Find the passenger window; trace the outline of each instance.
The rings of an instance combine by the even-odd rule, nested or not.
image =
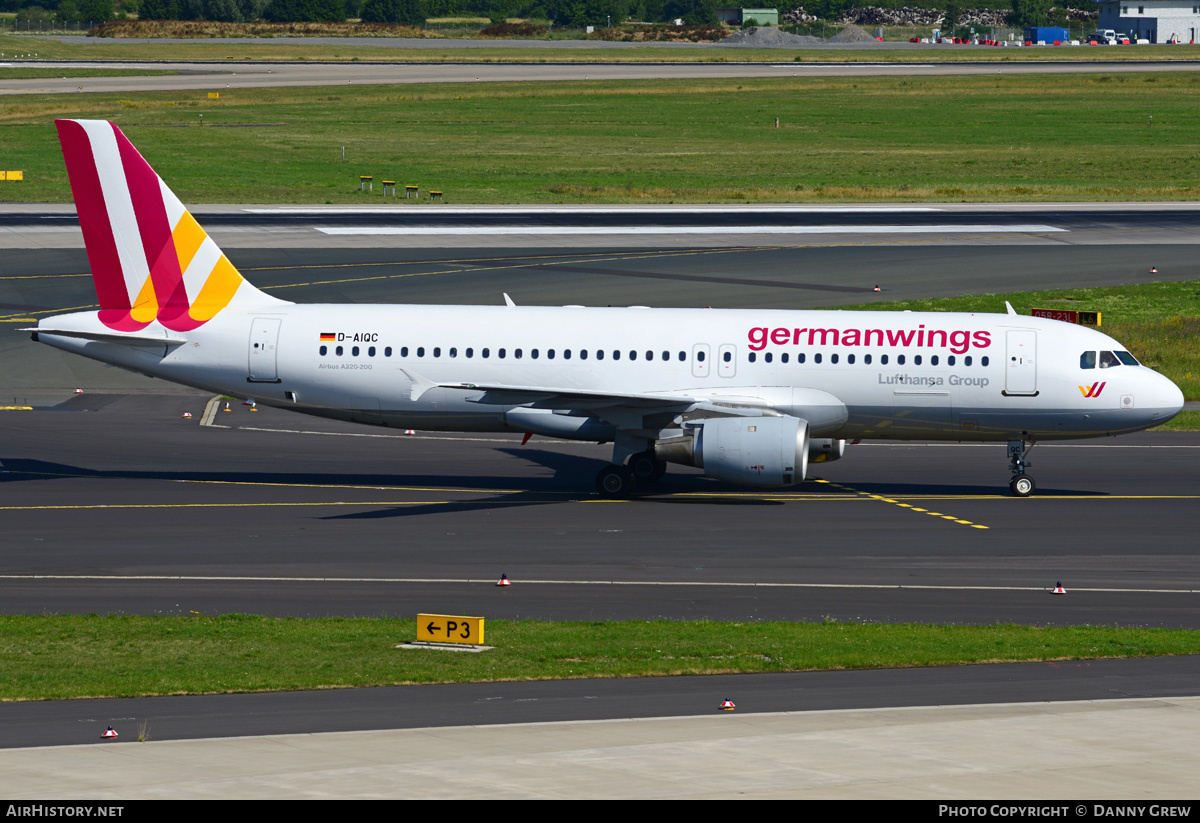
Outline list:
[[[603,360],[604,358],[604,354],[603,350],[597,350],[596,355],[596,359],[599,360]]]
[[[1094,369],[1096,366],[1096,352],[1092,351],[1084,351],[1080,357],[1080,369]]]
[[[351,355],[355,357],[359,356],[360,349],[358,346],[354,346],[351,350]]]
[[[547,358],[550,359],[554,359],[555,355],[555,350],[551,349],[547,351]]]
[[[931,356],[931,365],[936,367],[939,363],[939,356],[935,355]]]
[[[339,357],[343,355],[344,348],[341,346],[337,346],[335,350],[335,354]]]
[[[465,354],[467,358],[473,358],[473,348],[468,347],[465,351]]]
[[[914,365],[918,366],[922,365],[922,355],[914,355]]]
[[[632,349],[629,353],[629,359],[634,362],[637,358],[637,352],[633,350]]]
[[[835,353],[831,355],[831,363],[836,364],[839,362],[839,354]]]
[[[797,354],[797,364],[801,364],[805,363],[806,359],[806,354],[802,352]]]
[[[501,347],[498,351],[498,359],[506,359],[506,349]]]
[[[981,365],[985,367],[989,365],[989,357],[985,356],[981,358]]]
[[[854,364],[855,362],[855,355],[853,354],[849,354],[848,357],[848,363],[850,364]]]
[[[615,360],[619,360],[621,355],[620,351],[618,350],[614,350],[612,355],[612,359]]]
[[[372,346],[368,348],[367,352],[369,357],[374,357],[376,353],[376,347]]]
[[[727,351],[723,353],[723,361],[727,363],[731,361],[732,357],[731,352]],[[770,356],[768,353],[767,357],[767,361],[770,362]]]
[[[530,351],[531,359],[538,359],[539,355],[539,350],[535,348]]]
[[[881,354],[881,365],[887,365],[889,361],[889,357],[887,354],[883,354],[882,356]]]
[[[457,357],[457,348],[452,346],[449,350],[449,355],[452,359]]]
[[[581,350],[579,355],[581,360],[586,360],[588,357],[588,352],[586,349],[582,349],[584,350]]]
[[[662,361],[666,362],[669,361],[669,352],[665,350],[662,353],[662,358],[661,356]]]
[[[685,362],[686,358],[686,352],[682,351],[680,351],[678,355],[678,360],[681,362]]]
[[[326,356],[328,351],[328,350],[327,346],[322,345],[319,349],[319,354],[322,356]]]
[[[704,351],[700,351],[698,352],[697,353],[697,360],[701,362],[705,361],[705,355]]]
[[[757,356],[756,352],[748,352],[748,362],[752,363],[756,362]]]
[[[864,363],[868,365],[872,364],[872,354],[869,353],[864,355]]]
[[[781,363],[786,364],[789,362],[789,353],[781,353]]]
[[[897,361],[898,365],[905,365],[906,361],[906,357],[903,353],[897,356]]]
[[[436,358],[441,356],[441,351],[440,347],[434,347],[433,352],[433,356]]]
[[[649,350],[647,350],[645,354],[645,359],[648,361],[653,361],[653,352]],[[666,359],[665,356],[664,359]]]
[[[518,348],[514,350],[514,358],[519,359],[523,358],[523,353],[522,349]]]
[[[488,359],[490,356],[490,348],[482,348],[481,355],[484,359]]]
[[[569,350],[564,350],[563,354],[563,358],[568,360],[571,359],[571,350],[567,349]]]
[[[964,359],[964,365],[968,367],[972,366],[972,357],[967,355]]]
[[[822,363],[822,354],[817,352],[814,356],[814,362],[818,364]]]
[[[770,351],[764,354],[764,359],[766,363],[771,363],[773,359],[773,355]],[[729,353],[727,351],[726,356],[727,363],[728,361]]]
[[[1109,351],[1102,351],[1100,354],[1100,362],[1099,364],[1101,369],[1118,366],[1121,364],[1113,353]]]
[[[948,365],[952,367],[955,366],[956,362],[956,357],[952,355],[948,357]]]
[[[417,350],[417,357],[422,357],[422,359],[425,355],[425,351],[424,347],[418,347]]]

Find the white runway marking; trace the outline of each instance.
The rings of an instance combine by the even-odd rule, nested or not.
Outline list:
[[[734,212],[758,214],[855,213],[921,213],[942,212],[946,209],[931,207],[833,207],[811,206],[779,207],[715,207],[693,206],[664,208],[619,206],[603,207],[587,207],[525,206],[509,208],[505,207],[478,207],[462,208],[437,206],[435,214],[508,215],[539,214],[723,214]],[[353,207],[301,207],[251,208],[242,209],[247,213],[268,215],[287,214],[368,214],[409,215],[419,213],[403,205],[392,207],[363,208]]]
[[[541,236],[574,235],[703,235],[729,234],[738,235],[761,234],[773,235],[794,234],[975,234],[1064,233],[1068,230],[1040,224],[1018,225],[938,225],[916,226],[888,225],[786,226],[621,226],[599,227],[513,226],[404,227],[314,227],[326,235],[347,236],[391,235],[420,236],[491,235],[536,235]]]
[[[758,582],[646,581],[544,579],[540,580],[520,580],[520,585],[646,586],[724,588],[759,588],[892,590],[909,589],[914,590],[1039,592],[1050,593],[1053,587],[979,586],[945,585],[817,583]],[[141,581],[283,583],[464,584],[495,586],[495,576],[484,579],[462,578],[380,578],[358,577],[288,577],[156,575],[85,575],[7,574],[0,576],[0,580],[38,580]],[[1118,593],[1197,594],[1199,590],[1186,588],[1166,589],[1134,588],[1090,588],[1072,587],[1069,592]]]

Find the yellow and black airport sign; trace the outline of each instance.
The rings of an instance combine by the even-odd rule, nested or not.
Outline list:
[[[454,643],[477,645],[484,645],[484,618],[480,617],[425,614],[418,614],[417,640],[421,642]]]

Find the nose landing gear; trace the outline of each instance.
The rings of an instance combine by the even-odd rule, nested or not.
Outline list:
[[[1035,444],[1033,440],[1027,441],[1013,440],[1008,442],[1008,452],[1011,470],[1013,475],[1009,485],[1013,495],[1019,497],[1028,497],[1033,493],[1036,487],[1032,478],[1025,474],[1025,469],[1032,464],[1025,457],[1031,451]]]

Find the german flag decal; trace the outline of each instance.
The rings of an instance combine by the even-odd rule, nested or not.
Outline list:
[[[336,333],[320,333],[320,341],[336,341]]]

